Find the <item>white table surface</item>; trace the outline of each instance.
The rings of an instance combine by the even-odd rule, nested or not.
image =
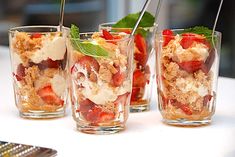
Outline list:
[[[75,122],[72,120],[70,107],[68,110],[67,116],[63,118],[51,120],[27,120],[19,117],[17,109],[14,104],[14,99],[10,68],[9,51],[7,47],[0,47],[0,125],[0,140],[49,147],[58,150],[58,157],[106,157],[133,157],[176,157],[235,157],[235,79],[219,77],[217,106],[215,115],[214,115],[212,124],[208,126],[192,128],[185,128],[169,126],[162,123],[160,114],[156,108],[156,100],[155,98],[156,92],[154,92],[154,99],[152,103],[152,111],[141,113],[130,114],[127,124],[126,130],[120,133],[109,135],[91,135],[78,132],[75,127]]]

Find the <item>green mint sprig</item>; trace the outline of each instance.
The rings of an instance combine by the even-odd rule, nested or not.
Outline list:
[[[195,27],[184,29],[182,33],[193,33],[203,35],[205,36],[207,40],[211,42],[212,40],[212,30],[209,29],[209,28],[202,26],[195,26]]]
[[[98,45],[94,44],[90,42],[81,42],[80,39],[79,28],[75,25],[72,24],[71,27],[70,33],[72,46],[77,50],[85,55],[91,56],[94,57],[108,57],[109,55],[109,53],[108,52]]]
[[[125,17],[120,20],[115,24],[111,27],[116,28],[134,28],[135,25],[137,21],[140,14],[140,12],[132,14],[129,14]],[[136,33],[138,33],[142,35],[144,37],[146,37],[148,33],[148,31],[143,28],[146,27],[152,27],[154,24],[154,20],[155,20],[154,16],[150,13],[149,12],[145,12],[145,13],[142,18],[140,22]]]

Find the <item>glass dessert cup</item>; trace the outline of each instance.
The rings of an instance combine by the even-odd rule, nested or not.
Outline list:
[[[132,64],[133,52],[132,54],[133,39],[128,37],[130,35],[109,34],[116,38],[112,40],[106,40],[101,33],[94,32],[96,33],[84,33],[80,34],[80,39],[70,38],[68,41],[69,60],[70,78],[70,86],[69,90],[71,99],[73,113],[73,117],[77,124],[77,130],[85,133],[96,134],[109,134],[118,132],[124,129],[128,116],[129,110],[132,75]],[[79,45],[85,46],[82,49]],[[98,53],[102,51],[104,53]]]
[[[153,94],[151,92],[152,84],[155,72],[155,67],[152,65],[155,65],[155,57],[151,56],[156,53],[153,53],[154,49],[152,45],[154,27],[147,27],[143,28],[139,28],[136,33],[134,37],[134,70],[133,75],[132,90],[130,108],[130,112],[141,112],[150,110],[151,95]],[[101,31],[106,30],[110,32],[124,32],[128,34],[132,33],[132,28],[117,28],[111,27],[115,24],[113,23],[104,23],[99,25],[99,30]]]
[[[66,34],[68,33],[68,29],[63,28],[62,32],[58,31],[57,26],[23,26],[10,29],[9,33],[10,53],[12,70],[15,101],[15,103],[19,111],[21,117],[25,118],[40,119],[44,119],[62,117],[65,115],[65,106],[67,97],[66,76],[66,60],[67,56],[66,45]]]
[[[210,124],[212,116],[215,111],[216,93],[218,74],[219,59],[221,42],[221,32],[215,32],[214,41],[214,47],[212,43],[212,37],[191,33],[183,33],[183,30],[164,30],[164,31],[156,35],[157,72],[158,102],[158,106],[163,118],[163,122],[167,124],[181,126],[197,126]]]

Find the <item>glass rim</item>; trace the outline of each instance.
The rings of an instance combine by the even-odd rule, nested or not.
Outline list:
[[[178,34],[172,35],[164,35],[162,34],[163,30],[159,31],[155,34],[161,37],[166,37],[164,36],[171,37],[175,37],[177,35],[181,35],[177,33]],[[222,33],[218,31],[215,31],[214,33],[214,37],[221,37]],[[184,31],[184,29],[170,29],[171,31],[175,32],[179,31],[177,32]],[[206,37],[212,37],[212,33],[211,35],[203,35]],[[186,31],[185,33],[187,33]],[[189,31],[188,33],[190,33]],[[197,34],[196,32],[195,34]]]
[[[29,25],[31,26],[25,25],[27,26],[21,26],[13,27],[9,29],[8,28],[8,33],[13,33],[18,30],[23,29],[21,30],[25,29],[29,29],[44,28],[54,28],[58,30],[59,30],[59,26],[51,25]],[[71,29],[68,27],[63,26],[62,29],[65,30],[69,31]],[[37,32],[44,33],[52,33],[49,31],[39,31]],[[34,33],[36,32],[28,31],[19,31],[22,32],[30,33]],[[58,31],[56,32],[61,32],[59,31]]]
[[[129,28],[125,27],[118,27],[104,26],[105,25],[113,25],[117,22],[107,22],[99,24],[99,28],[105,28],[109,27],[107,28],[121,29],[134,29],[130,27]],[[154,25],[150,27],[139,27],[137,28],[151,29],[152,27],[152,30],[155,26]]]
[[[128,34],[127,35],[127,36],[120,39],[113,39],[111,40],[103,39],[108,42],[111,41],[117,42],[121,41],[130,40],[134,38]],[[86,39],[84,39],[72,38],[71,36],[67,37],[71,40],[84,41],[86,41],[91,42],[95,40],[90,38]],[[85,36],[90,34],[91,35],[95,33],[103,34],[101,33],[103,32],[84,32],[79,34],[81,38],[82,35],[86,35]],[[109,32],[112,34],[118,34],[121,32]]]

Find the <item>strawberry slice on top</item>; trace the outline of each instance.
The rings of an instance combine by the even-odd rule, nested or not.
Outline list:
[[[163,41],[164,39],[163,43],[163,47],[167,46],[170,41],[174,39],[174,35],[173,31],[169,29],[165,29],[165,31],[164,29],[162,33],[163,37]]]
[[[206,43],[206,38],[202,35],[197,34],[193,33],[183,33],[182,36],[183,37],[181,41],[180,42],[181,46],[185,49],[187,49],[191,47],[195,42],[198,43],[202,43],[206,45],[207,47],[208,45],[207,41]]]

